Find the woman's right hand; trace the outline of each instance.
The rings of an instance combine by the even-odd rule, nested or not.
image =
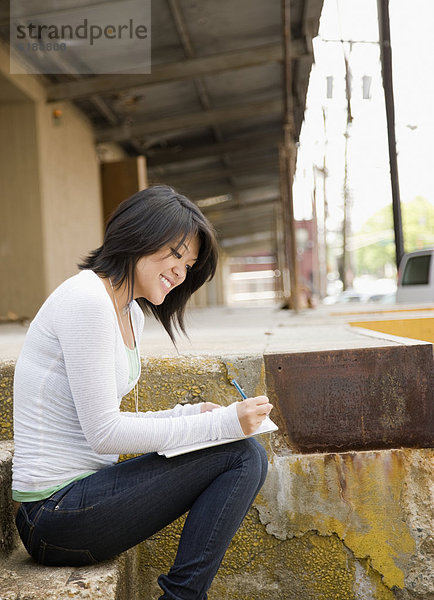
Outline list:
[[[256,397],[250,398],[237,403],[237,412],[241,427],[245,435],[250,435],[256,431],[264,419],[271,411],[273,407],[269,402],[269,399],[265,396],[260,396]]]

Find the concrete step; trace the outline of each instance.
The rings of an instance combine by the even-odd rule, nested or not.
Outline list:
[[[74,568],[70,567],[44,567],[37,564],[31,559],[21,544],[9,556],[0,562],[0,600],[49,600],[92,599],[103,598],[107,600],[139,600],[138,590],[134,589],[131,565],[134,555],[131,551],[114,560],[87,567]]]
[[[44,567],[37,564],[30,557],[19,539],[15,526],[11,498],[11,474],[13,442],[3,440],[0,444],[0,600],[66,600],[72,598],[103,598],[109,600],[139,600],[142,586],[137,584],[136,578],[138,573],[136,555],[134,548],[116,559],[93,566],[80,568],[64,567]]]

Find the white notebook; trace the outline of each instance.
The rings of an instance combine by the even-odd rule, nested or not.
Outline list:
[[[168,458],[174,457],[183,454],[206,448],[238,441],[246,438],[242,437],[230,438],[200,442],[189,445],[177,447],[178,448],[168,449],[159,452],[157,453]],[[254,433],[246,437],[250,437],[270,432],[276,431],[278,428],[276,424],[267,416],[263,421],[258,429]]]

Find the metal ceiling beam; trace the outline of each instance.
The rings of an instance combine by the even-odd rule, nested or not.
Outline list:
[[[262,204],[258,204],[253,207],[246,206],[229,212],[227,215],[223,209],[222,210],[221,214],[206,214],[207,218],[217,227],[224,227],[225,230],[234,227],[238,227],[245,228],[252,224],[256,224],[259,227],[263,226],[267,221],[274,222],[274,214],[277,203],[274,201],[267,201]]]
[[[156,179],[152,180],[154,185],[161,184],[169,185],[175,189],[180,193],[196,201],[203,200],[212,197],[221,196],[230,194],[235,197],[238,197],[239,192],[248,189],[253,191],[258,188],[263,188],[267,186],[274,189],[278,184],[278,177],[273,173],[268,172],[254,178],[254,181],[242,182],[238,183],[236,187],[230,182],[221,178],[215,181],[211,181],[192,184],[190,182],[182,183],[173,179],[166,178],[161,180]]]
[[[226,232],[235,228],[241,230],[246,229],[249,225],[254,224],[262,227],[275,223],[275,213],[278,200],[274,199],[255,203],[251,206],[245,205],[237,208],[233,207],[230,209],[222,207],[221,211],[205,212],[205,216],[213,223],[215,227],[223,227],[226,235]]]
[[[167,64],[153,65],[151,74],[99,76],[69,82],[57,83],[47,87],[48,101],[70,100],[81,98],[95,94],[108,94],[145,86],[189,79],[199,76],[208,76],[222,71],[239,69],[251,67],[271,62],[278,62],[283,60],[283,49],[281,44],[272,44],[203,57],[199,57]],[[304,40],[294,40],[293,47],[293,58],[298,58],[308,54]]]
[[[251,252],[256,253],[262,248],[266,252],[273,254],[275,250],[276,242],[275,232],[272,230],[263,230],[265,231],[245,235],[241,234],[233,237],[220,239],[220,246],[224,249],[225,253],[231,256],[247,255]]]
[[[196,54],[187,26],[180,4],[180,0],[168,0],[170,10],[184,50],[185,55],[189,60],[196,58]],[[208,110],[212,108],[212,101],[203,77],[197,76],[192,79],[201,105],[204,110]],[[212,124],[211,129],[216,141],[219,142],[224,142],[224,136],[220,125]],[[230,167],[230,158],[223,154],[220,158],[226,167]],[[235,182],[231,180],[233,185]]]
[[[262,134],[251,135],[216,143],[183,148],[180,144],[171,149],[155,150],[145,152],[149,168],[173,163],[190,161],[195,159],[218,156],[224,153],[229,154],[240,152],[246,152],[260,148],[261,150],[276,147],[282,142],[282,132],[266,132]]]
[[[211,184],[207,183],[193,186],[186,185],[180,186],[176,184],[172,184],[177,191],[185,195],[196,202],[212,197],[230,194],[235,199],[242,194],[254,193],[258,188],[272,190],[278,193],[279,189],[279,184],[274,175],[264,176],[264,180],[260,185],[256,181],[253,183],[244,183],[236,186],[232,185],[227,181],[220,181]]]
[[[264,242],[264,238],[270,240],[275,239],[275,233],[272,226],[263,225],[262,227],[253,227],[249,229],[243,228],[235,229],[229,232],[223,232],[216,229],[217,234],[217,238],[221,247],[225,249],[230,248],[236,245],[250,245],[253,240],[252,238],[256,238],[260,237]],[[252,244],[252,250],[256,245],[257,244]]]
[[[120,120],[118,116],[110,107],[107,103],[106,100],[96,95],[92,95],[87,99],[105,119],[112,126],[116,127],[120,125]],[[77,71],[75,66],[63,56],[61,52],[53,52],[51,58],[51,59],[55,65],[61,68],[63,72],[68,73],[75,78],[75,81],[79,81],[80,74]],[[132,137],[129,142],[139,154],[140,152],[140,148],[137,144],[136,140]]]
[[[179,130],[180,131],[209,126],[215,124],[220,124],[263,115],[274,115],[283,113],[283,102],[281,98],[272,100],[257,102],[198,112],[159,119],[153,119],[148,121],[116,127],[95,130],[96,142],[121,141],[143,137],[160,132]]]
[[[181,186],[174,182],[168,183],[180,193],[185,195],[193,201],[198,202],[211,198],[221,196],[230,195],[232,200],[236,201],[242,206],[246,197],[252,197],[257,198],[257,191],[262,190],[265,197],[269,198],[272,196],[279,195],[279,182],[275,174],[265,174],[261,176],[262,181],[258,182],[255,177],[255,181],[247,181],[239,182],[235,185],[231,184],[228,180],[221,179],[216,182],[208,182],[192,185],[186,184]],[[162,180],[157,183],[166,184],[166,181]]]
[[[245,207],[226,213],[223,208],[221,213],[205,214],[215,228],[219,235],[219,239],[223,239],[245,235],[266,230],[275,231],[275,226],[277,201],[268,201],[262,205],[258,205],[251,207]]]
[[[265,231],[274,232],[274,224],[271,218],[270,218],[269,222],[258,222],[260,221],[253,222],[248,225],[244,225],[240,223],[236,226],[229,228],[226,226],[220,228],[218,224],[213,224],[217,233],[220,242],[227,239],[235,238],[240,236],[245,237],[243,236],[251,235],[257,233],[261,233]]]
[[[198,183],[217,180],[224,177],[241,176],[259,173],[266,171],[275,170],[277,180],[279,176],[279,160],[278,155],[275,156],[270,156],[258,158],[250,161],[244,161],[241,165],[219,166],[214,165],[207,167],[203,167],[198,172],[177,173],[165,172],[161,169],[153,170],[148,170],[148,177],[149,181],[165,179],[169,181],[179,182],[179,185],[191,183]]]

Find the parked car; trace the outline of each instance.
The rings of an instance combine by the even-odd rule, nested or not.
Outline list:
[[[361,292],[354,290],[347,290],[335,296],[327,296],[321,302],[326,305],[337,304],[360,303],[394,304],[395,300],[395,292],[385,292],[373,293]]]
[[[434,247],[409,253],[404,256],[401,262],[398,275],[398,284],[396,297],[396,301],[400,303],[411,303],[416,302],[421,303],[434,302]]]

